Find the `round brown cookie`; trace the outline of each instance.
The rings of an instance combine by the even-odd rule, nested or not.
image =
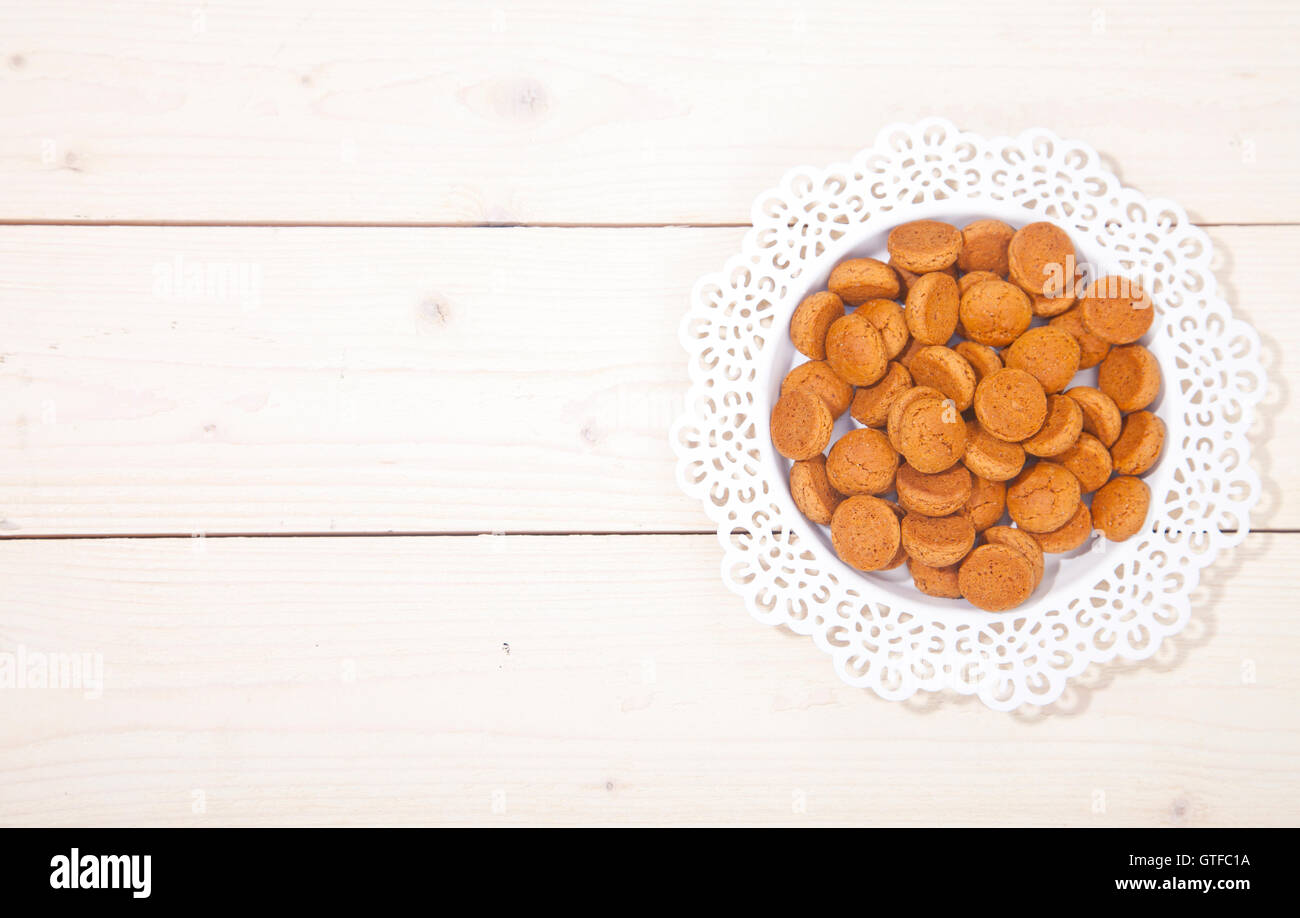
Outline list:
[[[895,484],[899,503],[907,511],[928,516],[946,516],[956,512],[968,503],[972,492],[972,475],[962,464],[956,464],[944,472],[929,474],[920,472],[905,463],[898,468]]]
[[[960,299],[956,281],[948,274],[940,272],[922,275],[911,287],[906,298],[905,315],[908,327],[914,338],[923,344],[932,345],[946,344],[956,329]]]
[[[1122,416],[1119,409],[1113,400],[1103,392],[1093,387],[1080,386],[1066,390],[1065,395],[1073,399],[1079,406],[1083,414],[1083,429],[1092,434],[1107,448],[1113,444],[1121,432]]]
[[[932,567],[909,557],[908,568],[917,589],[924,594],[941,598],[962,598],[958,583],[958,566]]]
[[[1158,362],[1152,353],[1140,344],[1112,348],[1098,369],[1098,388],[1112,399],[1119,410],[1126,413],[1144,409],[1153,402],[1159,393],[1161,378]]]
[[[1045,559],[1040,545],[1028,532],[1009,526],[994,526],[982,533],[987,544],[1000,544],[1019,552],[1029,561],[1033,575],[1033,585],[1035,589],[1043,578],[1045,570]]]
[[[1059,295],[1063,292],[1060,285],[1068,284],[1074,263],[1074,248],[1069,236],[1056,225],[1046,222],[1034,222],[1023,227],[1015,233],[1008,247],[1009,278],[1027,292],[1040,294],[1051,293]]]
[[[1092,531],[1092,518],[1087,504],[1081,501],[1067,522],[1057,529],[1046,533],[1032,533],[1033,538],[1038,542],[1044,552],[1051,553],[1062,553],[1074,550],[1087,541]]]
[[[841,297],[844,302],[855,306],[875,298],[893,299],[899,295],[899,279],[889,266],[873,258],[860,258],[841,262],[832,271],[827,285],[830,291]]]
[[[1054,394],[1048,397],[1048,416],[1042,428],[1033,436],[1023,441],[1022,446],[1028,454],[1039,457],[1052,457],[1063,453],[1075,444],[1082,430],[1083,416],[1078,404],[1067,396]]]
[[[968,290],[977,285],[986,281],[1000,281],[1004,279],[1001,275],[988,271],[972,271],[961,276],[958,280],[959,294],[964,295]]]
[[[1069,470],[1079,481],[1082,493],[1090,493],[1100,487],[1109,479],[1112,469],[1112,456],[1099,439],[1090,433],[1083,432],[1072,447],[1053,459]]]
[[[916,384],[935,388],[954,401],[960,411],[970,408],[977,381],[975,371],[967,361],[955,351],[944,346],[934,345],[922,348],[914,358],[910,370],[912,377]]]
[[[842,501],[834,512],[830,526],[833,547],[842,561],[859,570],[868,571],[884,569],[895,560],[901,544],[901,532],[899,519],[893,508],[885,501],[869,496],[853,496]]]
[[[1066,331],[1048,325],[1031,328],[1018,337],[1004,352],[1002,356],[1006,367],[1024,370],[1036,378],[1048,394],[1063,391],[1078,370],[1080,359],[1080,349],[1076,340]]]
[[[1129,476],[1121,476],[1113,479],[1099,489],[1093,497],[1091,510],[1094,525],[1111,541],[1119,542],[1127,540],[1143,528],[1150,504],[1150,489],[1142,479]]]
[[[826,464],[826,471],[831,485],[843,495],[880,494],[892,489],[898,465],[898,455],[883,432],[870,428],[856,428],[841,436],[831,448]]]
[[[971,494],[961,512],[971,521],[977,532],[982,532],[999,522],[1005,511],[1006,484],[972,475],[973,479]]]
[[[1079,481],[1065,467],[1052,462],[1040,461],[1024,471],[1009,484],[1007,494],[1007,509],[1012,519],[1019,528],[1031,533],[1049,532],[1063,526],[1074,513],[1081,498]]]
[[[976,533],[972,522],[960,513],[941,517],[933,517],[909,512],[903,520],[901,526],[901,540],[909,556],[932,567],[943,567],[957,563],[969,553],[974,544]]]
[[[797,388],[809,388],[821,397],[830,409],[834,418],[838,418],[848,409],[854,394],[853,387],[838,376],[827,362],[821,361],[809,361],[792,368],[783,381],[781,387],[781,396]]]
[[[1004,276],[1008,270],[1008,248],[1015,230],[1003,221],[984,219],[967,224],[961,231],[962,244],[957,263],[962,272],[985,271]]]
[[[870,386],[857,388],[849,410],[853,418],[868,427],[882,427],[887,423],[889,409],[897,397],[912,388],[913,382],[908,370],[897,362],[890,362],[885,375],[881,380]]]
[[[828,291],[814,293],[802,300],[792,315],[789,330],[790,338],[796,349],[813,360],[824,360],[826,356],[825,347],[826,334],[831,324],[845,314],[843,301],[835,294]]]
[[[871,323],[881,335],[887,357],[891,360],[899,355],[908,343],[909,331],[902,307],[896,301],[884,299],[873,299],[864,303],[856,309],[856,314]]]
[[[1053,317],[1061,315],[1073,307],[1076,301],[1072,293],[1059,296],[1050,296],[1042,294],[1030,294],[1031,308],[1035,316],[1044,317]]]
[[[888,235],[887,247],[892,261],[906,270],[919,274],[941,271],[955,263],[962,248],[962,234],[952,225],[934,220],[917,220],[894,227]]]
[[[1096,280],[1085,289],[1079,301],[1079,308],[1083,324],[1089,332],[1112,344],[1131,344],[1147,333],[1154,321],[1154,307],[1150,298],[1137,283],[1118,276],[1110,276]]]
[[[810,459],[823,452],[830,440],[834,419],[828,406],[815,392],[807,388],[796,388],[780,397],[773,409],[770,420],[770,427],[773,444],[781,455],[794,460]]]
[[[1079,369],[1088,369],[1100,363],[1109,352],[1110,344],[1087,331],[1083,324],[1077,307],[1052,319],[1048,324],[1067,332],[1074,337],[1080,348]]]
[[[1023,468],[1026,458],[1025,449],[1018,443],[1001,440],[984,431],[976,421],[967,421],[967,441],[962,463],[976,476],[994,481],[1003,482],[1014,478]]]
[[[889,362],[881,335],[870,322],[855,313],[838,319],[830,326],[825,341],[827,361],[834,372],[845,381],[854,385],[869,385],[882,378]]]
[[[1026,371],[1012,368],[1004,368],[984,378],[978,385],[973,403],[976,415],[982,428],[994,437],[1010,442],[1023,441],[1037,432],[1046,418],[1047,410],[1046,394],[1037,379]]]
[[[981,344],[997,347],[1008,345],[1026,331],[1032,321],[1032,313],[1029,299],[1025,292],[1013,284],[1002,280],[990,280],[972,286],[960,296],[958,313],[966,338]]]
[[[1004,367],[998,352],[989,346],[970,341],[961,341],[953,349],[970,364],[976,375],[977,383],[986,376]]]
[[[945,471],[961,459],[966,444],[966,428],[960,413],[950,399],[920,398],[909,403],[900,414],[898,441],[901,447],[899,451],[911,466],[922,473],[935,473]]]
[[[972,551],[961,564],[958,573],[958,585],[962,596],[973,605],[985,611],[996,612],[1006,611],[1020,605],[1032,594],[1034,587],[1033,572],[1029,561],[1021,553],[1004,545],[984,544]]]
[[[939,391],[929,387],[916,386],[897,396],[890,407],[886,423],[887,434],[893,447],[901,453],[902,414],[914,402],[921,399],[935,399],[943,401],[944,397]]]
[[[1126,416],[1120,436],[1110,449],[1114,470],[1121,475],[1143,475],[1153,467],[1161,454],[1166,433],[1165,425],[1157,416],[1148,411],[1139,411]]]
[[[829,525],[834,511],[844,497],[832,487],[826,473],[826,457],[820,454],[810,459],[797,461],[792,464],[790,475],[791,494],[797,508],[810,520],[821,525]]]
[[[901,364],[910,371],[910,367],[912,362],[921,349],[929,345],[920,342],[915,339],[911,339],[903,351],[896,359]]]

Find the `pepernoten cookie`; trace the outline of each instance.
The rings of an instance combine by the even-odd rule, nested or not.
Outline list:
[[[897,226],[888,234],[887,247],[892,261],[906,270],[922,275],[942,271],[955,263],[962,249],[963,239],[961,232],[949,224],[931,220],[917,220]]]
[[[1001,520],[1005,511],[1005,503],[1006,487],[1005,483],[972,476],[973,480],[970,496],[961,512],[971,521],[977,532],[982,532],[995,525]]]
[[[985,611],[998,612],[1010,610],[1024,602],[1034,591],[1034,577],[1030,562],[1023,554],[1005,545],[995,544],[984,544],[975,549],[961,563],[958,574],[959,592],[969,603]]]
[[[1008,247],[1016,230],[1000,220],[984,219],[967,224],[961,231],[962,244],[958,259],[958,267],[965,272],[985,271],[1001,276],[1008,272]]]
[[[932,567],[909,557],[908,568],[917,589],[924,594],[941,598],[961,598],[961,592],[958,583],[958,566]]]
[[[1026,461],[1026,452],[1020,443],[1010,442],[994,437],[982,429],[978,422],[968,420],[966,445],[963,456],[963,464],[977,476],[999,482],[1010,480],[1020,473]]]
[[[1110,453],[1100,440],[1092,434],[1085,432],[1080,434],[1078,439],[1072,447],[1054,458],[1077,478],[1083,493],[1090,493],[1100,487],[1110,478],[1112,470],[1112,458]]]
[[[1131,414],[1125,419],[1121,433],[1110,450],[1114,469],[1118,474],[1135,476],[1144,474],[1154,466],[1162,451],[1166,431],[1164,423],[1150,411],[1139,411]]]
[[[898,464],[898,455],[883,432],[870,428],[860,428],[848,432],[835,442],[830,451],[826,464],[826,471],[831,485],[839,492],[846,495],[879,495],[892,489]]]
[[[844,497],[832,487],[826,473],[826,458],[821,453],[810,459],[797,461],[792,464],[790,475],[791,494],[797,508],[810,520],[821,525],[829,525],[834,511]]]
[[[958,313],[965,336],[974,342],[994,347],[1001,347],[1011,343],[1029,328],[1033,317],[1029,299],[1025,292],[1013,284],[998,279],[976,284],[960,295]]]
[[[973,399],[977,381],[975,371],[965,359],[952,349],[938,345],[922,348],[914,358],[910,371],[915,384],[937,389],[954,402],[959,412],[969,408]]]
[[[828,291],[821,291],[806,297],[799,305],[792,316],[789,331],[791,340],[796,349],[813,360],[824,360],[826,356],[825,347],[826,334],[832,323],[845,314],[844,304],[840,297]]]
[[[1003,545],[1020,553],[1029,561],[1033,574],[1033,588],[1037,588],[1045,573],[1045,561],[1041,547],[1035,539],[1026,531],[1009,526],[994,526],[983,533],[986,543]]]
[[[1036,378],[1046,393],[1058,393],[1064,390],[1079,368],[1081,352],[1076,339],[1066,331],[1049,325],[1028,329],[1010,345],[1003,354],[1003,361],[1006,367],[1024,370]]]
[[[1082,412],[1077,403],[1065,395],[1049,395],[1048,400],[1048,414],[1043,426],[1035,435],[1023,441],[1022,446],[1028,454],[1039,457],[1052,457],[1063,453],[1075,444],[1082,430]]]
[[[902,422],[903,412],[915,402],[922,399],[931,399],[944,400],[942,393],[930,387],[920,386],[915,386],[895,398],[887,415],[886,430],[891,443],[897,451],[902,452],[901,447]]]
[[[856,306],[872,299],[893,299],[898,296],[900,288],[897,274],[887,265],[873,258],[861,258],[841,262],[832,271],[827,285],[829,290],[840,297],[846,303]]]
[[[860,317],[855,313],[836,320],[829,328],[825,341],[827,360],[832,370],[844,381],[854,385],[869,385],[879,380],[885,373],[888,363],[888,356],[880,333],[867,319]]]
[[[1032,436],[1040,429],[1047,415],[1047,395],[1037,380],[1026,371],[1012,368],[1004,368],[984,378],[977,387],[973,403],[976,416],[982,428],[995,438],[1011,442],[1020,442]]]
[[[922,275],[911,287],[906,298],[905,316],[908,327],[915,340],[926,345],[945,345],[956,329],[960,297],[956,281],[950,276],[941,272]]]
[[[835,509],[830,526],[832,543],[839,557],[850,566],[865,571],[882,570],[895,561],[901,544],[901,528],[897,514],[888,503],[878,498],[867,496],[854,496],[846,499]]]
[[[834,422],[831,412],[824,401],[812,390],[805,388],[796,388],[780,397],[773,409],[770,420],[770,430],[773,443],[780,454],[792,460],[810,459],[822,453],[829,442]]]
[[[949,398],[922,397],[909,402],[900,414],[898,439],[899,451],[909,464],[920,472],[929,473],[943,472],[962,459],[966,441],[966,426],[961,416]]]
[[[1111,541],[1125,541],[1141,530],[1145,522],[1150,502],[1150,489],[1142,479],[1129,476],[1121,476],[1113,479],[1099,489],[1093,497],[1091,510],[1094,524]]]
[[[1135,282],[1123,277],[1109,276],[1097,280],[1084,291],[1079,301],[1080,316],[1087,331],[1112,344],[1121,345],[1134,343],[1151,328],[1154,320],[1154,308],[1152,302],[1143,289]]]
[[[991,347],[971,341],[961,341],[953,349],[970,364],[975,373],[977,382],[992,373],[1003,368],[1003,363],[996,350]]]
[[[941,517],[933,517],[909,512],[901,523],[901,541],[909,556],[931,567],[943,567],[957,563],[968,554],[974,544],[976,533],[972,522],[963,515],[957,514]]]
[[[1080,386],[1069,389],[1064,393],[1078,404],[1083,414],[1083,429],[1092,434],[1108,448],[1113,444],[1120,434],[1122,425],[1122,416],[1114,401],[1108,395],[1093,387]]]
[[[900,363],[890,362],[885,375],[881,380],[869,386],[857,388],[849,410],[853,418],[867,427],[883,427],[887,422],[889,411],[896,398],[913,387],[913,380],[907,369]]]
[[[920,472],[905,463],[898,468],[895,484],[899,502],[906,511],[928,516],[946,516],[956,512],[966,505],[972,495],[972,475],[963,465],[958,464],[943,472],[929,474]]]
[[[1030,533],[1050,532],[1063,526],[1076,510],[1081,498],[1081,490],[1078,480],[1064,467],[1052,462],[1040,461],[1017,476],[1007,487],[1007,511],[1018,527]]]
[[[1161,380],[1158,363],[1150,351],[1140,345],[1113,347],[1098,369],[1098,388],[1110,398],[1121,412],[1139,411],[1151,404],[1159,393]]]
[[[1060,295],[1074,272],[1074,248],[1069,236],[1053,223],[1036,221],[1016,231],[1009,244],[1008,259],[1010,279],[1028,293]]]
[[[825,361],[808,361],[793,368],[782,382],[781,394],[784,395],[796,388],[809,388],[824,400],[831,411],[833,418],[838,418],[848,409],[854,394],[853,387],[839,377]]]

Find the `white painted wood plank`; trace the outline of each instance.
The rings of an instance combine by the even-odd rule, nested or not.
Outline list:
[[[249,532],[694,531],[710,528],[701,510],[676,489],[667,429],[686,389],[686,364],[675,335],[692,282],[739,248],[740,229],[354,229],[3,227],[0,238],[0,534]],[[1300,322],[1291,302],[1291,260],[1300,242],[1300,228],[1216,228],[1228,295],[1263,332],[1276,388],[1258,428],[1256,447],[1267,488],[1255,526],[1300,527],[1300,471],[1282,458],[1300,449],[1300,434],[1280,417],[1289,398],[1283,355],[1300,349]],[[230,266],[260,280],[248,295],[192,296],[154,284],[191,268]]]
[[[0,219],[143,221],[746,222],[752,199],[794,165],[839,162],[869,143],[884,124],[938,113],[984,135],[1011,134],[1039,125],[1093,144],[1136,188],[1181,202],[1197,219],[1216,222],[1297,221],[1300,71],[1293,47],[1300,7],[1280,0],[1244,0],[1231,7],[1166,1],[1044,6],[1031,0],[954,4],[945,0],[867,5],[847,0],[754,0],[743,4],[682,1],[601,6],[551,0],[497,5],[381,0],[321,5],[310,0],[125,3],[107,12],[87,0],[44,0],[0,9]]]
[[[953,695],[892,704],[840,683],[812,641],[754,623],[718,579],[719,547],[709,536],[499,537],[16,541],[0,549],[0,652],[99,653],[106,673],[102,697],[38,688],[0,690],[0,823],[6,824],[773,823],[1117,825],[1293,825],[1300,817],[1299,627],[1293,601],[1300,535],[1262,533],[1210,570],[1189,629],[1145,665],[1120,664],[1089,675],[1048,711],[1006,715]]]

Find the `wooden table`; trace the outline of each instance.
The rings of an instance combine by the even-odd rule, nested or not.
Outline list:
[[[438,5],[412,0],[91,4],[86,0],[5,4],[0,19],[0,652],[95,653],[105,666],[103,696],[37,687],[0,691],[0,822],[7,824],[840,823],[1202,826],[1296,823],[1300,815],[1300,533],[1300,436],[1288,407],[1299,335],[1294,254],[1300,249],[1299,7],[1280,2],[1107,4],[806,2]],[[1206,574],[1190,628],[1147,663],[1090,671],[1052,708],[1003,715],[952,695],[892,704],[841,684],[811,641],[755,624],[717,576],[721,551],[700,508],[676,490],[666,430],[686,387],[685,359],[674,334],[692,281],[738,248],[753,197],[793,165],[840,160],[870,143],[881,124],[933,113],[988,135],[1040,125],[1096,145],[1131,186],[1180,201],[1216,242],[1227,299],[1260,330],[1272,378],[1253,442],[1265,489],[1250,538]]]

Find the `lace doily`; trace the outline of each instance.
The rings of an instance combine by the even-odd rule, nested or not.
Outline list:
[[[945,689],[976,695],[996,710],[1048,704],[1090,663],[1147,657],[1190,619],[1189,595],[1218,552],[1243,540],[1261,485],[1250,464],[1249,426],[1266,384],[1255,329],[1235,318],[1216,290],[1210,241],[1178,205],[1124,188],[1090,147],[1037,128],[1014,138],[984,138],[933,119],[883,128],[874,146],[827,169],[797,168],[756,201],[741,253],[696,283],[679,335],[689,355],[690,391],[671,435],[680,487],[701,500],[724,549],[722,576],[758,620],[812,636],[843,680],[892,700]],[[1164,455],[1149,476],[1153,506],[1146,532],[1118,545],[1099,537],[1069,555],[1050,555],[1044,581],[1025,606],[997,615],[916,592],[905,570],[864,575],[837,559],[826,531],[797,512],[788,491],[788,464],[771,446],[767,420],[781,381],[796,356],[786,334],[790,315],[802,296],[824,285],[832,265],[849,256],[882,256],[890,227],[922,216],[962,224],[986,216],[1018,226],[1046,218],[1069,230],[1082,262],[1138,279],[1156,302],[1157,318],[1146,344],[1161,361],[1164,391],[1154,407],[1168,427]]]

